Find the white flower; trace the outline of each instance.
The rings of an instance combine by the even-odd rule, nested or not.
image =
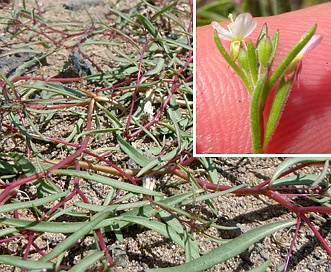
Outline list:
[[[145,175],[143,178],[143,187],[149,189],[149,190],[153,190],[156,182],[156,180],[155,176],[151,175]]]
[[[316,47],[321,41],[323,37],[320,35],[313,35],[306,45],[305,45],[293,60],[289,66],[286,71],[286,80],[292,79],[295,74],[297,78],[299,76],[297,75],[301,72],[302,66],[302,59],[304,56],[305,55]]]
[[[230,20],[231,18],[231,23],[227,26],[229,30],[227,30],[220,26],[217,22],[213,21],[211,24],[216,31],[218,32],[218,36],[222,39],[229,41],[242,41],[251,34],[256,27],[257,23],[257,22],[252,20],[253,18],[251,14],[249,13],[243,13],[239,15],[238,15],[236,19],[234,21],[231,13],[229,16]]]
[[[298,54],[296,58],[301,58],[306,54],[315,48],[321,41],[323,37],[320,35],[313,35],[306,45],[304,46]]]

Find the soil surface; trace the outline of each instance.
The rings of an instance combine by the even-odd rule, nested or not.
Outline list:
[[[207,207],[187,207],[188,211],[198,213],[202,218],[213,219],[221,225],[239,227],[234,231],[222,231],[210,228],[205,233],[223,239],[233,238],[255,227],[282,219],[296,218],[288,210],[267,198],[262,196],[238,196],[229,194],[212,200],[218,213],[216,217]],[[184,250],[174,243],[165,239],[157,233],[142,227],[132,226],[125,229],[123,233],[124,243],[114,242],[112,252],[113,256],[118,265],[113,271],[144,271],[149,268],[159,268],[179,265],[185,262],[185,255]],[[87,17],[109,20],[107,11],[110,6],[124,12],[131,6],[135,5],[138,1],[86,1],[49,0],[37,1],[11,1],[4,9],[10,8],[14,13],[17,6],[21,6],[23,2],[28,6],[34,6],[38,3],[40,9],[44,9],[48,17],[61,20],[71,16],[73,21],[83,21]],[[247,271],[270,259],[272,264],[267,271],[276,271],[276,267],[284,261],[294,232],[292,227],[290,230],[284,230],[268,237],[253,246],[239,256],[214,267],[207,271]],[[218,158],[213,160],[217,168],[220,184],[234,186],[242,184],[249,186],[263,182],[271,177],[275,168],[284,159],[280,158]],[[34,58],[32,53],[24,56],[19,55],[12,59],[12,63],[7,64],[7,75],[17,72],[24,74],[47,77],[57,77],[66,73],[73,76],[93,74],[91,63],[80,60],[71,50],[64,48],[56,54],[52,54],[46,58],[47,65],[39,64],[34,65],[21,72],[15,70],[21,60],[25,62]],[[289,271],[310,271],[331,272],[331,267],[330,263],[331,259],[307,226],[303,224],[300,229],[298,238],[295,244],[290,263]],[[52,120],[48,127],[44,129],[45,135],[63,137],[70,134],[73,129],[73,120],[64,114]],[[101,204],[111,188],[86,181],[79,187],[93,204]],[[86,254],[92,242],[92,236],[87,238],[74,246],[64,258],[63,262],[72,265],[78,263]],[[102,69],[106,69],[112,65],[104,51],[99,47],[90,47],[86,53]],[[331,235],[330,231],[331,215],[322,215],[314,219],[314,223],[319,227],[323,237],[331,246]],[[55,245],[65,238],[64,234],[43,233],[34,242],[41,248]],[[9,254],[17,256],[22,256],[26,241],[14,242],[0,244],[0,254]],[[6,139],[1,142],[0,152],[24,152],[24,145],[20,144],[19,139]],[[196,239],[200,241],[200,248],[201,252],[207,252],[217,247],[218,243],[212,242],[205,234],[196,234]],[[51,159],[61,159],[68,155],[64,149],[62,154],[58,149],[56,153],[46,144],[43,151]],[[191,185],[182,184],[173,188],[167,188],[169,196],[191,190]],[[99,138],[92,144],[102,146],[110,145],[112,135],[108,134],[108,138]],[[175,181],[174,177],[166,176],[157,177],[157,186]],[[20,197],[24,198],[25,194],[34,195],[36,189],[30,184],[20,188],[24,193]],[[126,158],[113,158],[123,168],[130,163]],[[35,219],[35,214],[32,212],[24,214],[20,214],[20,218],[31,220]],[[1,50],[7,50],[18,45],[8,40]],[[0,264],[0,271],[18,271],[20,270]],[[197,176],[204,178],[204,173],[199,173],[199,164],[192,167]],[[69,190],[74,186],[64,179],[61,186]],[[47,50],[38,44],[34,49],[47,55]],[[77,40],[73,39],[67,41],[68,46],[73,46]],[[125,50],[130,51],[129,45],[125,45]],[[88,89],[94,86],[82,86]],[[149,13],[148,8],[143,12]],[[72,13],[65,11],[69,9]]]

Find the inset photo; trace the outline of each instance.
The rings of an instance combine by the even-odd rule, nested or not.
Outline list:
[[[196,156],[212,155],[261,154],[331,154],[331,140],[329,134],[331,127],[331,45],[329,26],[329,15],[331,11],[331,4],[322,1],[290,1],[261,1],[198,1],[196,15],[196,97],[195,152]]]

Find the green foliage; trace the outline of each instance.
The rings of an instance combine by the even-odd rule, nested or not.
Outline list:
[[[272,64],[278,48],[279,33],[277,30],[273,35],[271,39],[268,35],[268,29],[266,23],[261,30],[255,46],[253,44],[251,40],[247,41],[241,41],[233,40],[230,45],[230,55],[223,46],[218,35],[217,30],[214,31],[214,39],[216,46],[223,57],[241,79],[251,97],[250,106],[250,120],[252,136],[252,145],[253,153],[259,154],[264,153],[271,138],[276,128],[285,105],[290,90],[294,80],[296,71],[290,75],[288,73],[290,67],[297,64],[295,60],[301,51],[308,43],[312,38],[316,30],[316,25],[307,31],[286,55],[277,67],[272,72]],[[265,112],[266,102],[273,87],[276,88],[275,95],[272,99],[272,105],[268,116],[265,117]],[[231,52],[232,44],[239,44],[236,57],[231,56]]]
[[[24,10],[4,10],[7,14],[0,22],[12,30],[3,35],[3,40],[16,42],[27,35],[27,46],[42,46],[47,52],[47,56],[67,50],[74,34],[84,33],[84,38],[79,41],[83,53],[90,58],[96,48],[106,52],[108,67],[99,67],[99,63],[94,63],[97,72],[91,75],[73,78],[64,77],[48,78],[17,74],[8,78],[1,73],[1,130],[0,177],[1,184],[0,201],[1,224],[0,241],[8,244],[23,243],[22,251],[0,255],[0,265],[12,269],[41,270],[58,271],[62,270],[83,271],[90,269],[101,271],[111,271],[116,266],[110,252],[116,243],[123,243],[130,231],[150,231],[161,236],[166,243],[178,245],[184,251],[186,264],[172,269],[178,271],[186,267],[194,271],[206,269],[236,256],[248,247],[274,232],[293,225],[293,221],[277,222],[261,226],[231,240],[208,234],[209,230],[226,232],[236,230],[236,226],[224,226],[218,222],[218,212],[215,201],[227,201],[227,194],[241,192],[246,186],[224,186],[221,182],[218,168],[212,158],[192,158],[193,96],[193,68],[192,13],[187,1],[177,1],[167,5],[153,5],[149,2],[142,1],[127,10],[119,10],[116,5],[109,9],[113,24],[87,16],[86,21],[58,19],[49,19],[37,10],[29,10],[23,2]],[[287,186],[292,183],[328,186],[327,173],[316,176],[280,179],[285,168],[278,168],[273,179],[272,188]],[[202,250],[199,235],[219,244],[216,249],[207,253]],[[72,257],[75,247],[87,246],[78,264],[70,263],[67,257]],[[141,185],[146,175],[152,175],[157,180],[154,191]],[[322,205],[329,205],[329,192],[313,198]],[[44,246],[39,244],[37,239],[47,240],[48,235],[60,238]],[[154,111],[144,120],[144,106],[150,102]],[[157,19],[165,20],[172,26],[165,31]],[[254,271],[264,271],[270,262],[258,266]],[[151,14],[141,15],[141,7],[151,9]],[[75,12],[60,9],[56,12],[67,13],[74,17]],[[17,30],[13,22],[24,22]],[[85,245],[84,239],[91,239],[91,245]],[[14,48],[12,52],[21,52],[22,47]],[[192,207],[202,211],[197,213]]]
[[[291,220],[292,221],[280,221],[275,223],[271,223],[254,229],[245,233],[229,242],[217,248],[194,260],[190,262],[174,268],[170,268],[160,269],[158,270],[165,271],[195,271],[193,272],[203,271],[206,269],[211,268],[212,266],[234,257],[242,252],[246,249],[251,245],[255,243],[274,232],[283,228],[289,227],[295,224],[295,221]],[[148,271],[155,271],[152,269]]]

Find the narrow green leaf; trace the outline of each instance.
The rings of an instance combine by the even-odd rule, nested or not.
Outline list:
[[[3,228],[5,229],[1,229],[0,232],[0,237],[6,236],[9,235],[13,235],[13,233],[17,232],[16,228]],[[1,217],[0,219],[1,221]]]
[[[138,208],[142,207],[146,205],[150,205],[150,203],[147,199],[143,201],[136,202],[123,204],[118,204],[116,208],[116,211],[120,211],[130,209]],[[104,207],[105,206],[103,206],[92,204],[81,202],[75,202],[74,205],[81,208],[92,211],[97,212],[101,211]]]
[[[141,194],[157,196],[162,196],[162,193],[154,191],[138,186],[120,181],[120,180],[111,179],[104,176],[93,173],[82,171],[63,169],[57,169],[59,170],[55,170],[51,173],[70,176],[74,176],[82,178],[86,180],[90,180],[114,187],[115,188],[138,194]]]
[[[55,95],[60,95],[65,97],[69,97],[75,99],[77,99],[81,101],[84,99],[89,98],[84,92],[74,89],[70,88],[60,84],[48,82],[42,87],[37,88],[54,94]]]
[[[272,183],[272,187],[290,186],[303,185],[309,186],[310,185],[318,178],[318,175],[314,174],[299,174],[297,175],[291,175],[278,179],[277,179]],[[321,183],[324,185],[325,185],[325,183]],[[267,184],[266,188],[268,186]]]
[[[148,162],[149,164],[149,160],[142,155],[138,150],[138,149],[133,148],[132,146],[121,137],[119,133],[117,133],[117,140],[123,152],[125,153],[133,160],[142,167],[144,167]]]
[[[145,75],[145,77],[148,77],[153,75],[158,74],[163,70],[165,62],[165,59],[163,58],[157,58],[156,60],[156,64],[154,68],[153,69],[148,71]]]
[[[118,15],[126,21],[132,24],[133,24],[138,27],[141,26],[136,22],[134,21],[130,18],[124,13],[123,13],[120,11],[115,9],[109,8],[109,10],[113,13]]]
[[[110,212],[115,208],[113,207],[106,207],[103,211],[91,217],[90,222],[85,223],[85,225],[61,242],[51,251],[40,259],[40,261],[47,261],[51,260],[71,247],[75,244],[78,239],[84,236],[94,229],[94,227],[104,220],[108,217]]]
[[[148,19],[144,16],[140,14],[135,15],[137,16],[137,17],[148,31],[154,38],[161,37],[158,31]]]
[[[250,89],[250,85],[248,80],[243,71],[232,59],[228,53],[227,53],[219,39],[216,29],[214,32],[214,41],[219,51],[224,58],[227,62],[232,68],[239,76],[241,78],[249,93],[252,93],[252,90]]]
[[[158,211],[156,210],[154,206],[150,205],[145,205],[145,206],[133,209],[124,213],[123,215],[128,216],[144,216],[148,218],[152,217],[156,215]],[[173,207],[180,203],[187,198],[193,194],[190,192],[188,193],[184,193],[170,197],[160,200],[158,200],[158,204],[162,206],[166,206]],[[128,225],[130,223],[121,221],[120,223],[119,221],[119,227],[122,228]]]
[[[222,191],[212,193],[208,193],[200,195],[196,197],[195,198],[195,203],[196,203],[204,201],[218,197],[223,196],[230,193],[235,191],[246,186],[243,184],[238,186],[233,187],[230,189]],[[194,202],[193,198],[188,198],[187,200],[183,201],[183,205],[192,204],[194,203]]]
[[[170,119],[171,120],[176,132],[176,137],[179,139],[181,139],[181,131],[179,125],[179,121],[181,118],[181,114],[179,110],[179,107],[176,101],[176,97],[173,95],[170,100],[169,105],[167,108],[167,112]],[[178,149],[180,149],[180,147],[181,141],[178,141]]]
[[[104,252],[97,251],[87,256],[77,264],[70,269],[70,272],[76,272],[87,271],[88,269],[89,268],[99,260],[103,258],[104,256]]]
[[[138,172],[137,177],[141,176],[148,171],[153,170],[160,167],[164,161],[165,162],[171,160],[171,159],[178,154],[178,150],[176,149],[173,150],[160,157],[153,160],[152,160],[147,164]]]
[[[261,265],[255,268],[248,271],[246,272],[262,272],[266,271],[266,270],[270,264],[271,262],[272,261],[268,260]]]
[[[78,138],[79,139],[84,136],[87,135],[94,135],[106,133],[111,132],[115,132],[121,130],[118,128],[108,128],[106,129],[98,129],[87,131],[81,132],[83,133],[78,134],[75,140],[75,142],[78,142]],[[78,131],[74,131],[74,134],[78,133],[76,132]],[[65,140],[68,141],[68,139]]]
[[[316,30],[317,26],[315,24],[300,40],[288,53],[282,61],[274,71],[270,77],[268,84],[267,93],[269,93],[272,88],[275,84],[285,73],[287,69],[291,63],[297,55],[309,41],[314,34]]]
[[[0,54],[0,58],[4,58],[2,57],[13,55],[19,53],[29,53],[38,54],[41,52],[31,49],[32,48],[28,48],[24,47],[26,48],[14,48],[10,50],[1,51],[3,52]]]
[[[54,221],[57,218],[63,215],[69,214],[75,207],[73,206],[69,206],[68,208],[62,209],[58,209],[48,218],[48,222]]]
[[[253,150],[254,153],[260,154],[262,151],[263,129],[264,131],[263,116],[264,105],[263,100],[264,100],[263,96],[263,92],[267,78],[267,73],[263,75],[262,76],[258,81],[252,96],[250,107],[250,118],[252,138]]]
[[[172,3],[161,10],[159,11],[151,17],[151,21],[155,20],[158,17],[167,12],[172,10],[172,9],[177,3],[176,1]],[[154,8],[154,5],[150,5],[148,6],[153,6]]]
[[[68,222],[62,222],[32,221],[20,219],[11,218],[7,218],[3,217],[4,218],[0,218],[0,224],[11,226],[16,228],[16,230],[29,230],[39,232],[62,233],[72,233],[77,231],[86,225],[86,222],[76,222],[72,223]],[[93,230],[104,227],[112,226],[116,221],[116,220],[120,220],[120,217],[113,217],[108,219],[103,220],[101,223],[97,224]],[[117,207],[113,207],[114,211]]]
[[[114,114],[111,113],[111,112],[98,102],[96,102],[96,104],[106,115],[112,123],[112,125],[116,128],[121,128],[122,130],[122,125],[121,123]]]
[[[125,59],[134,66],[130,68],[137,68],[139,64],[138,63],[139,59],[134,58],[130,57],[127,53],[123,52],[120,50],[116,48],[113,48],[113,49],[117,54],[121,56]]]
[[[188,233],[186,231],[185,248],[185,258],[187,264],[189,262],[200,257],[199,248],[199,241],[194,237]]]
[[[5,160],[0,159],[0,173],[8,174],[10,173],[15,174],[19,173],[20,170],[19,165],[15,165],[10,163]]]
[[[7,255],[0,255],[0,263],[1,263],[13,266],[31,270],[34,269],[40,269],[38,270],[47,269],[54,269],[54,264],[50,262],[38,260],[39,261],[33,260],[22,260],[22,257]]]
[[[247,53],[248,61],[250,72],[251,80],[253,84],[254,87],[257,81],[257,66],[256,57],[255,48],[252,42],[250,40],[247,44]]]
[[[136,14],[137,17],[141,22],[150,34],[155,38],[162,38],[159,32],[148,19],[144,16],[140,14]],[[172,58],[172,55],[166,43],[160,39],[161,40],[158,40],[159,43],[166,53]]]
[[[23,173],[27,176],[31,176],[40,172],[44,170],[43,168],[40,169],[35,165],[27,158],[24,155],[13,152],[9,153],[10,157],[14,159],[21,171]],[[38,195],[40,198],[45,194],[43,193],[48,193],[52,194],[61,192],[61,189],[53,183],[51,184],[44,178],[39,178],[32,181],[32,182],[37,188]],[[42,166],[41,163],[40,166]]]
[[[184,248],[184,244],[183,237],[182,237],[174,230],[169,226],[165,224],[158,221],[152,220],[148,218],[140,216],[132,216],[124,215],[123,217],[122,215],[122,220],[141,225],[142,226],[146,227],[155,231],[167,238],[173,241],[179,245],[183,248]]]
[[[292,85],[292,80],[287,81],[283,78],[280,83],[274,98],[272,102],[272,104],[266,125],[264,137],[262,150],[266,150],[265,149],[273,134],[275,130],[285,106],[286,101],[288,97],[288,95]]]
[[[43,58],[44,60],[46,56],[43,55],[39,56],[36,55],[35,57],[28,61],[25,61],[24,63],[17,67],[13,74],[10,77],[10,79],[14,79],[16,77],[21,75],[27,70],[29,70],[29,67],[33,66],[34,64],[39,63]]]
[[[156,148],[162,149],[162,147],[157,138],[153,135],[153,131],[151,131],[148,129],[147,129],[141,124],[139,122],[134,116],[130,117],[132,118],[133,123],[143,130],[144,133],[153,140],[158,147]],[[143,110],[143,106],[145,103],[145,101],[141,101],[138,106],[139,107],[141,107],[136,111],[137,113],[139,109],[139,113],[142,114]]]
[[[163,222],[165,223],[181,236],[183,239],[185,235],[184,232],[183,225],[179,222],[177,218],[173,217],[170,213],[164,210],[160,210],[158,214],[159,214]]]
[[[217,169],[214,164],[212,158],[208,157],[202,157],[198,159],[201,160],[211,179],[211,182],[214,184],[218,184],[219,182],[218,174]]]
[[[14,112],[10,112],[9,115],[9,116],[11,120],[11,121],[15,127],[16,128],[26,137],[26,140],[31,139],[32,137],[26,129],[22,124],[20,121],[19,117],[18,115],[13,113]]]
[[[274,181],[276,181],[283,173],[291,168],[296,164],[299,164],[315,162],[323,162],[331,159],[330,157],[310,157],[312,158],[306,157],[308,158],[289,158],[282,162],[275,170],[270,182],[270,185],[272,185]]]
[[[68,191],[66,191],[61,193],[52,195],[31,201],[15,203],[12,204],[0,205],[0,213],[3,213],[17,210],[22,209],[28,208],[37,207],[56,200],[60,199],[68,194]]]
[[[14,86],[8,78],[0,71],[0,77],[12,91],[16,98],[20,97],[19,96]],[[8,98],[8,94],[4,95],[4,98],[7,100]],[[6,101],[9,103],[10,101]]]
[[[329,169],[329,160],[326,160],[324,164],[324,165],[323,169],[321,173],[318,177],[313,183],[311,186],[314,187],[321,183],[326,177],[327,174]]]
[[[82,114],[77,121],[74,128],[70,134],[64,141],[69,142],[81,131],[82,126],[84,123],[86,119],[86,116],[82,116]],[[64,144],[59,144],[58,143],[57,148],[60,148],[64,146]],[[78,140],[78,136],[76,139],[76,143]]]
[[[279,31],[277,30],[274,34],[271,39],[272,47],[272,51],[271,55],[269,59],[269,67],[271,67],[277,51],[279,39]]]
[[[281,221],[272,223],[253,229],[226,243],[211,251],[200,257],[182,265],[175,267],[158,269],[158,271],[188,272],[186,271],[194,272],[203,271],[238,255],[248,248],[253,244],[259,241],[269,235],[279,230],[296,224],[296,220],[288,220],[286,221]],[[149,271],[156,271],[156,269],[150,269]]]

